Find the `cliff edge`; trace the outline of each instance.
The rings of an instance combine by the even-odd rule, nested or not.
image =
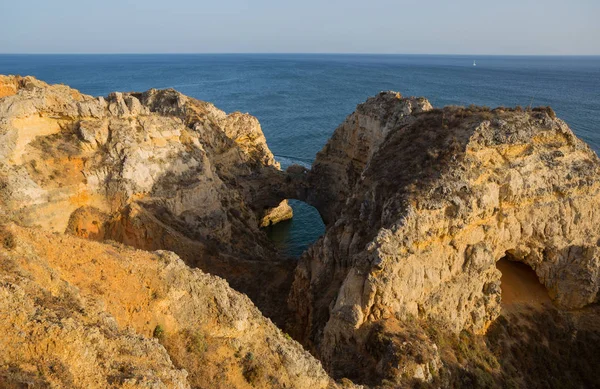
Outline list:
[[[259,228],[262,217],[285,218],[286,202],[269,185],[276,185],[284,177],[267,146],[257,119],[247,114],[233,113],[228,115],[211,104],[192,99],[173,90],[150,90],[144,93],[112,93],[107,98],[87,96],[64,85],[49,85],[32,77],[2,76],[0,80],[0,286],[3,339],[0,345],[0,386],[8,387],[247,388],[336,388],[317,360],[263,316],[250,299],[213,274],[223,275],[238,289],[250,294],[265,313],[280,317],[291,280],[291,263],[282,259]]]
[[[449,107],[434,110],[426,99],[403,98],[396,92],[385,92],[366,101],[340,126],[320,153],[308,175],[308,193],[305,199],[319,209],[327,225],[326,234],[303,255],[297,269],[289,301],[297,316],[296,336],[311,347],[333,374],[350,376],[367,365],[385,377],[391,368],[385,361],[389,354],[373,346],[373,340],[384,334],[394,337],[394,329],[411,320],[421,320],[454,333],[466,330],[482,334],[501,312],[501,272],[495,264],[503,258],[524,263],[532,269],[556,306],[568,310],[579,309],[597,301],[600,282],[600,260],[598,244],[600,237],[600,162],[594,152],[583,142],[548,107],[530,110],[474,107]],[[419,369],[437,371],[438,365],[432,356],[435,367],[426,363]]]
[[[598,387],[596,350],[600,345],[598,292],[600,288],[600,160],[549,108],[433,107],[427,99],[385,91],[361,104],[334,133],[309,170],[295,165],[282,172],[267,145],[257,119],[247,114],[226,112],[170,89],[110,94],[106,97],[90,97],[64,85],[49,85],[32,77],[0,76],[0,296],[0,327],[5,335],[0,343],[0,383],[10,387],[320,388],[356,387],[347,377],[366,387]],[[308,249],[297,263],[277,252],[260,227],[291,217],[287,199],[299,199],[316,207],[326,224],[326,234]]]

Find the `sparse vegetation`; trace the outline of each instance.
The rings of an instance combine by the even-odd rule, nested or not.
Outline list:
[[[0,228],[0,239],[2,243],[2,246],[7,250],[11,250],[15,249],[17,245],[16,240],[13,234],[9,231],[3,228]]]
[[[153,333],[153,337],[154,337],[160,340],[161,339],[163,339],[165,332],[162,326],[161,325],[157,325],[154,330]]]
[[[440,325],[424,322],[420,324],[426,331],[429,337],[438,347],[444,367],[431,383],[414,382],[406,386],[430,388],[444,387],[449,388],[581,388],[600,387],[600,378],[597,373],[600,363],[596,356],[600,343],[600,332],[593,318],[598,314],[600,307],[595,307],[580,313],[561,312],[553,308],[545,310],[528,308],[501,316],[493,323],[485,336],[477,335],[467,331],[456,334],[442,330]]]
[[[242,373],[246,381],[252,385],[255,386],[258,381],[260,374],[260,367],[255,360],[254,354],[252,352],[248,352],[244,358],[242,362],[243,369]]]
[[[208,344],[205,337],[201,333],[197,332],[192,334],[189,338],[189,343],[188,341],[187,348],[188,352],[193,353],[198,356],[202,356],[208,349]]]
[[[551,119],[555,119],[556,118],[556,114],[554,110],[549,106],[545,106],[547,107],[537,107],[532,109],[533,112],[545,112]]]

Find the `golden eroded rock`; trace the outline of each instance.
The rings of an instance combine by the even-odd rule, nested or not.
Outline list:
[[[386,92],[368,100],[346,119],[319,154],[309,175],[309,193],[306,198],[322,212],[327,223],[326,234],[304,254],[299,263],[289,301],[297,315],[296,327],[300,338],[311,347],[335,376],[350,375],[365,365],[364,360],[353,358],[355,354],[373,354],[369,335],[376,326],[389,321],[416,319],[427,321],[456,332],[466,329],[481,333],[500,313],[500,272],[494,264],[505,256],[530,265],[558,307],[576,309],[597,301],[600,283],[598,242],[600,238],[600,163],[595,153],[574,135],[565,123],[556,117],[551,109],[520,110],[449,107],[434,110],[424,99],[399,99],[395,93]],[[381,361],[375,355],[370,363],[376,364]]]
[[[187,264],[227,276],[236,287],[249,293],[271,314],[286,310],[284,302],[291,280],[291,263],[281,263],[259,226],[260,217],[284,200],[263,183],[275,185],[284,177],[266,144],[257,119],[243,113],[226,114],[213,106],[187,97],[173,90],[110,94],[106,99],[86,96],[64,85],[48,85],[31,77],[2,77],[0,105],[0,207],[3,224],[0,277],[1,311],[3,336],[0,359],[0,384],[63,387],[228,388],[335,388],[319,362],[263,315],[246,296],[231,289],[225,280],[189,267],[168,249],[178,252]],[[161,250],[153,253],[126,248],[114,240],[147,250]],[[110,245],[89,240],[111,241]]]
[[[175,251],[190,265],[227,278],[237,289],[247,293],[272,317],[285,309],[285,296],[290,283],[290,265],[277,263],[278,255],[259,227],[267,213],[275,223],[279,211],[292,209],[279,205],[285,198],[271,188],[281,186],[284,176],[268,147],[256,117],[237,112],[228,115],[211,104],[193,99],[172,90],[152,90],[142,93],[112,93],[106,98],[93,98],[63,85],[49,85],[32,77],[4,76],[0,83],[16,90],[0,100],[0,190],[1,212],[27,226],[38,226],[48,231],[63,232],[98,240],[112,239],[147,250],[167,249]],[[259,286],[254,279],[263,276],[270,280]],[[272,295],[280,295],[280,302],[270,303]]]
[[[491,382],[531,382],[531,377],[501,370],[500,361],[535,371],[546,365],[553,376],[563,365],[512,360],[504,354],[523,339],[522,355],[549,355],[542,347],[574,348],[590,356],[589,345],[600,344],[596,308],[584,308],[599,300],[600,166],[597,156],[548,107],[529,110],[450,107],[435,110],[425,98],[403,98],[396,92],[383,92],[357,107],[318,155],[311,170],[295,165],[282,172],[267,146],[257,119],[247,114],[225,112],[172,90],[120,93],[94,99],[64,85],[48,85],[31,77],[1,76],[0,81],[0,267],[1,342],[0,379],[12,386],[97,387],[336,388],[325,370],[345,388],[356,387],[343,376],[377,387],[402,387],[416,383],[436,387],[485,386]],[[326,233],[295,263],[280,255],[259,228],[293,216],[287,200],[295,198],[316,206],[326,225]],[[508,271],[506,259],[527,265],[547,291],[535,289],[543,302],[524,315],[514,294],[527,288],[512,290],[510,311],[502,303],[501,272]],[[261,314],[252,302],[320,359],[324,366]],[[489,330],[494,355],[479,335]],[[579,370],[587,374],[595,367],[590,363]],[[520,340],[514,328],[527,332]],[[558,339],[565,328],[575,331]],[[596,383],[587,376],[577,382]]]

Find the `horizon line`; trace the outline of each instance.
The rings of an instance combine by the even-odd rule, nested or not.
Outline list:
[[[468,53],[464,54],[460,53],[404,53],[350,52],[96,52],[83,52],[79,53],[75,52],[61,52],[54,53],[50,52],[28,53],[4,53],[0,52],[0,55],[362,55],[399,56],[474,56],[497,57],[505,56],[506,57],[599,57],[600,54],[490,54],[480,53],[476,54]]]

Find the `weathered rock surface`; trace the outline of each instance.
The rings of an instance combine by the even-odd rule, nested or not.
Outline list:
[[[0,253],[0,325],[3,335],[0,341],[0,378],[15,384],[48,384],[54,387],[201,388],[322,388],[335,387],[317,360],[265,318],[246,296],[232,290],[224,280],[188,267],[174,254],[165,250],[152,253],[131,249],[118,244],[109,245],[69,236],[9,225],[0,231],[4,246]]]
[[[171,90],[123,93],[94,98],[62,85],[48,85],[31,77],[0,76],[0,218],[9,222],[0,232],[0,327],[6,336],[0,343],[0,378],[12,386],[260,388],[336,388],[318,361],[262,316],[250,300],[227,285],[246,293],[265,314],[289,328],[335,378],[347,377],[379,387],[426,385],[434,387],[508,385],[515,377],[498,363],[507,363],[535,371],[546,362],[527,363],[494,356],[480,335],[492,326],[494,353],[512,350],[512,329],[531,326],[549,315],[558,319],[548,331],[530,331],[531,336],[551,348],[555,332],[572,327],[584,335],[561,340],[561,351],[577,346],[586,356],[594,353],[580,343],[600,344],[596,309],[583,308],[579,317],[569,312],[599,301],[600,160],[550,109],[433,108],[425,98],[403,98],[396,92],[384,92],[359,106],[336,131],[310,170],[295,165],[282,172],[268,148],[257,119],[245,113],[226,114],[213,106]],[[326,234],[304,254],[297,266],[276,252],[259,227],[291,217],[290,198],[303,200],[317,207],[326,224]],[[504,257],[532,268],[559,311],[538,310],[518,325],[527,309],[503,310],[510,323],[495,321],[501,310],[500,270],[495,263]],[[595,383],[588,376],[595,364],[569,370],[581,375],[572,382]],[[530,345],[517,351],[536,357],[544,353]],[[530,377],[520,376],[516,380],[530,384]],[[342,378],[340,386],[355,387]]]
[[[353,188],[361,178],[361,174],[381,144],[391,132],[410,123],[417,118],[413,115],[433,109],[431,105],[425,98],[412,98],[403,99],[399,93],[390,93],[385,95],[371,98],[364,104],[358,106],[356,112],[349,117],[334,133],[323,149],[317,155],[309,176],[307,200],[319,210],[326,224],[334,223],[339,217],[346,200],[351,197]]]
[[[317,361],[260,313],[247,297],[231,289],[223,279],[189,268],[175,254],[161,250],[154,254],[78,239],[62,232],[93,240],[116,241],[149,251],[170,249],[178,253],[188,265],[226,276],[238,289],[250,294],[266,313],[275,315],[287,308],[284,303],[293,277],[293,262],[282,261],[258,225],[266,214],[273,221],[284,218],[287,204],[276,188],[286,177],[268,149],[258,121],[248,114],[226,114],[210,104],[195,100],[172,90],[109,94],[108,98],[86,96],[64,85],[48,85],[32,77],[1,77],[0,84],[0,212],[3,220],[17,221],[5,234],[6,249],[1,251],[4,294],[11,297],[2,301],[4,337],[0,376],[17,386],[28,383],[78,387],[317,388],[336,387]]]
[[[0,82],[4,96],[0,101],[0,199],[3,212],[27,226],[38,226],[48,231],[64,232],[99,240],[112,239],[147,250],[168,249],[177,252],[188,264],[227,278],[237,289],[249,294],[268,315],[276,316],[283,307],[290,281],[290,264],[277,262],[278,255],[259,227],[266,213],[272,223],[289,216],[281,212],[290,209],[281,203],[284,198],[272,188],[280,186],[284,176],[269,150],[257,119],[247,114],[233,113],[228,115],[211,104],[192,99],[173,90],[150,90],[144,93],[112,93],[106,98],[93,98],[63,85],[48,85],[31,77],[3,77]],[[272,295],[281,296],[281,301],[272,305],[270,301]],[[255,281],[259,276],[269,280],[258,287]]]
[[[293,216],[293,211],[287,200],[283,200],[278,207],[269,209],[265,214],[261,220],[260,225],[262,227],[267,227],[292,218]]]
[[[326,234],[303,255],[297,269],[290,302],[297,314],[297,336],[310,346],[335,376],[352,375],[369,365],[381,366],[381,357],[372,350],[370,338],[390,321],[415,318],[431,322],[455,332],[466,329],[481,333],[499,315],[501,298],[496,261],[507,255],[532,267],[557,306],[571,310],[597,301],[600,282],[598,242],[600,237],[600,164],[597,157],[550,109],[518,110],[450,107],[434,110],[425,99],[404,99],[389,91],[368,100],[338,128],[329,142],[318,155],[309,177],[307,200],[317,207],[328,224]]]
[[[83,205],[95,207],[108,215],[135,201],[162,207],[194,230],[199,237],[215,236],[229,239],[239,230],[233,220],[258,226],[257,218],[270,206],[276,207],[282,199],[264,197],[259,183],[271,174],[277,176],[278,166],[267,146],[258,121],[250,115],[237,113],[227,115],[210,104],[189,98],[173,90],[153,90],[143,93],[113,93],[106,99],[89,97],[62,85],[49,85],[30,77],[5,77],[3,85],[13,88],[18,85],[17,93],[3,98],[0,104],[0,156],[5,177],[3,193],[8,206],[24,220],[48,230],[63,232],[73,211]]]

